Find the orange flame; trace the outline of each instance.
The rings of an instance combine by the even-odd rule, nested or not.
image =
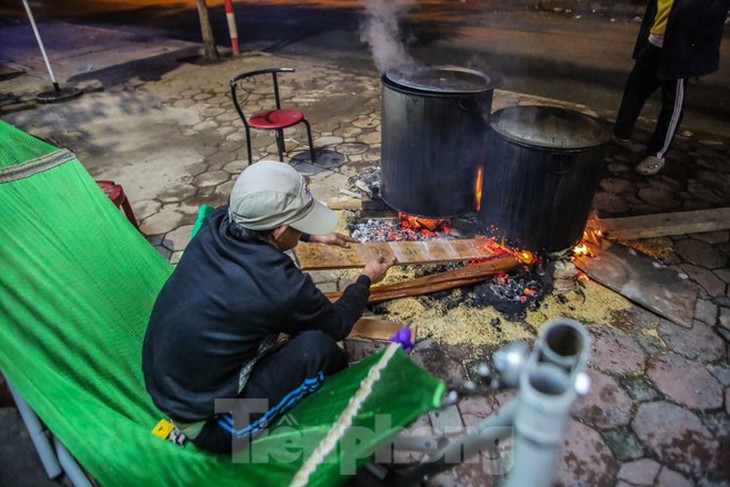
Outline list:
[[[535,263],[537,260],[537,256],[531,252],[523,249],[516,249],[508,247],[503,241],[499,242],[493,239],[488,239],[483,243],[483,247],[495,256],[500,255],[512,255],[520,262],[527,265]]]
[[[583,243],[580,244],[576,245],[573,249],[573,251],[574,255],[579,256],[590,256],[593,254],[587,244]]]
[[[476,211],[480,211],[482,195],[482,187],[483,181],[482,183],[483,168],[480,166],[478,169],[474,187],[475,191],[475,207]]]
[[[426,232],[432,232],[441,231],[448,233],[450,230],[449,223],[451,222],[447,219],[434,219],[418,217],[399,212],[399,217],[402,227]]]
[[[525,264],[531,264],[536,261],[536,257],[533,253],[526,250],[515,250],[514,253],[516,258],[521,262]]]

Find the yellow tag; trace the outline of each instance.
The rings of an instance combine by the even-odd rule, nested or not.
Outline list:
[[[154,435],[163,439],[167,439],[168,435],[173,431],[174,425],[170,422],[162,418],[152,430],[152,432]]]

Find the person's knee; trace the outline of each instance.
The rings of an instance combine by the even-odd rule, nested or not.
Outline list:
[[[330,375],[340,370],[344,369],[347,365],[346,354],[338,345],[336,341],[329,335],[319,330],[308,330],[298,334],[292,339],[298,350],[303,356],[305,361],[317,366],[325,374]]]

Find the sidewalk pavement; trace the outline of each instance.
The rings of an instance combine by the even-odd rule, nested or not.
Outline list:
[[[26,75],[0,82],[0,117],[22,129],[74,151],[95,179],[111,179],[123,185],[147,239],[174,264],[185,250],[199,204],[219,205],[225,202],[237,175],[247,166],[244,133],[230,99],[228,81],[239,72],[273,66],[293,66],[297,72],[281,77],[282,98],[289,104],[301,107],[313,126],[315,147],[326,156],[312,164],[308,157],[303,126],[287,130],[287,161],[311,179],[312,192],[321,199],[337,195],[349,177],[378,164],[380,156],[380,86],[377,74],[352,72],[301,58],[282,58],[260,53],[247,53],[210,66],[176,61],[190,55],[188,44],[154,38],[155,49],[165,50],[164,63],[144,63],[137,56],[157,59],[160,52],[130,49],[129,62],[99,89],[63,104],[38,106],[16,102],[29,99],[38,86]],[[593,389],[575,408],[559,469],[558,485],[687,486],[730,485],[728,468],[730,451],[730,367],[727,360],[730,337],[730,268],[730,233],[722,231],[661,239],[668,250],[661,258],[663,263],[678,270],[701,288],[692,328],[685,328],[663,319],[633,304],[622,314],[587,324],[595,339],[590,372]],[[605,175],[594,203],[599,216],[620,216],[727,206],[730,201],[730,139],[720,135],[682,133],[668,157],[667,167],[657,176],[645,179],[632,172],[649,132],[641,129],[636,143],[627,148],[609,147]],[[424,418],[417,424],[442,429],[469,427],[501,405],[509,395],[470,398],[441,414]],[[465,348],[436,342],[415,352],[415,359],[440,376],[464,377],[468,366]],[[609,124],[614,114],[592,112],[589,107],[497,90],[492,110],[517,104],[555,104],[591,113]],[[432,485],[490,485],[479,464],[467,464],[431,479]],[[344,288],[350,280],[343,272],[314,272],[314,280],[326,291]],[[276,158],[276,146],[270,133],[254,134],[254,159]],[[66,59],[68,73],[83,69],[90,55],[108,59],[97,53],[79,53]],[[6,456],[0,449],[0,460],[6,473],[33,459]],[[138,72],[139,65],[154,69],[154,74]],[[0,444],[11,441],[3,427]],[[483,347],[480,351],[487,357],[495,347]],[[12,409],[0,410],[11,421]],[[253,109],[263,100],[254,96]]]

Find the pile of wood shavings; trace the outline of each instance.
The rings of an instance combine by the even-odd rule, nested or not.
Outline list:
[[[359,212],[355,210],[342,210],[336,212],[338,216],[338,222],[337,226],[334,231],[334,232],[350,236],[350,230],[353,224],[358,218]]]
[[[506,342],[533,338],[533,333],[523,323],[506,321],[501,313],[492,308],[475,308],[468,306],[458,306],[448,310],[437,302],[433,305],[427,305],[417,298],[411,297],[391,301],[384,306],[387,310],[386,318],[406,322],[417,324],[419,337],[429,336],[434,342],[452,345],[467,344],[475,346],[486,345],[496,345]],[[497,325],[492,325],[492,321],[498,321]],[[453,292],[460,294],[459,289]]]
[[[673,254],[673,243],[671,239],[667,237],[659,237],[655,238],[632,240],[618,239],[617,242],[623,245],[634,249],[652,258],[663,262]]]
[[[610,323],[612,315],[619,311],[626,310],[632,307],[631,302],[619,294],[587,278],[581,278],[582,288],[562,295],[552,294],[545,297],[539,309],[528,313],[526,322],[533,326],[538,327],[549,320],[561,317],[568,317],[585,324],[606,325]]]
[[[579,291],[573,291],[560,297],[555,294],[546,295],[538,311],[529,312],[525,322],[514,322],[506,320],[504,315],[492,307],[476,308],[463,304],[449,309],[444,305],[446,299],[427,302],[416,297],[393,300],[380,305],[378,310],[384,319],[388,319],[417,324],[419,337],[430,336],[434,342],[451,345],[468,345],[473,346],[496,345],[518,340],[533,340],[535,331],[548,320],[563,317],[571,318],[588,325],[608,325],[613,315],[617,312],[631,308],[631,303],[620,295],[588,279],[583,279],[585,286]],[[449,295],[449,301],[459,301],[462,291],[457,289]]]

